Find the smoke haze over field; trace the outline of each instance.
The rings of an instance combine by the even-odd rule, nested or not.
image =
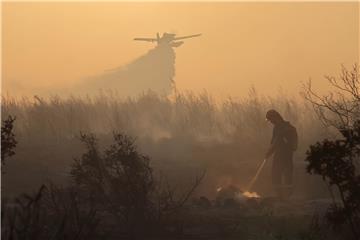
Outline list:
[[[327,134],[311,108],[302,102],[286,98],[282,95],[275,98],[259,97],[254,90],[248,97],[239,102],[229,99],[221,104],[214,103],[212,96],[207,94],[177,93],[172,100],[164,96],[149,92],[133,99],[120,99],[104,94],[91,98],[81,98],[77,97],[65,98],[54,97],[47,100],[38,98],[33,102],[26,99],[16,100],[5,97],[2,102],[2,115],[17,116],[15,131],[19,145],[15,156],[6,166],[8,171],[15,174],[5,174],[4,180],[6,187],[5,192],[17,193],[30,190],[47,179],[64,182],[74,157],[78,157],[84,150],[79,140],[79,133],[94,133],[101,139],[100,143],[108,144],[113,131],[123,132],[136,138],[139,149],[151,158],[153,167],[177,183],[186,182],[201,171],[207,168],[207,174],[199,192],[212,197],[217,187],[232,184],[245,189],[256,172],[257,167],[262,161],[271,136],[271,125],[263,119],[267,109],[276,107],[283,115],[297,127],[301,141],[295,157],[295,172],[298,183],[297,194],[301,196],[312,196],[318,194],[318,185],[313,185],[313,179],[305,175],[303,161],[305,151],[309,145]],[[266,164],[253,189],[261,194],[269,194],[271,189],[269,185],[270,164]],[[27,182],[17,176],[27,176]]]
[[[175,53],[171,46],[157,46],[144,55],[138,58],[125,66],[109,70],[100,75],[86,79],[81,85],[74,89],[74,93],[96,93],[98,89],[109,90],[116,90],[117,93],[123,96],[136,96],[149,90],[162,94],[168,95],[171,93],[174,86],[175,64]]]
[[[131,63],[135,58],[138,64],[151,58],[141,57],[154,47],[151,43],[133,42],[133,37],[154,37],[157,32],[174,32],[180,35],[203,33],[202,37],[187,42],[176,50],[176,89],[199,92],[205,89],[215,95],[225,96],[232,95],[244,95],[253,84],[261,94],[272,95],[281,87],[291,94],[297,93],[302,82],[312,78],[316,87],[324,89],[323,74],[335,75],[340,64],[351,65],[359,60],[359,2],[339,3],[250,3],[246,2],[230,3],[128,3],[114,2],[102,3],[98,2],[76,3],[17,3],[5,2],[3,6],[2,23],[3,29],[3,90],[13,95],[26,94],[56,93],[57,88],[71,91],[85,79],[90,80],[88,86],[93,84],[92,76],[105,77],[106,81],[100,85],[115,81],[115,76],[121,75],[125,78],[137,68]],[[119,70],[102,74],[105,70],[128,65],[128,70]],[[129,83],[129,90],[137,83]],[[172,75],[170,67],[165,74]],[[145,87],[149,82],[141,80]],[[158,89],[157,83],[151,86]],[[118,86],[124,86],[120,80]],[[169,89],[166,84],[165,91]]]

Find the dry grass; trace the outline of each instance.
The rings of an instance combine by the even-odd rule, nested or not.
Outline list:
[[[285,96],[271,97],[259,96],[253,88],[248,97],[236,100],[229,98],[223,101],[215,101],[212,96],[205,92],[200,94],[188,93],[178,93],[170,97],[161,96],[151,92],[146,93],[134,98],[121,98],[113,93],[102,93],[96,96],[72,97],[63,98],[56,96],[45,99],[38,97],[17,99],[7,96],[2,98],[2,114],[16,116],[17,120],[15,130],[18,142],[17,153],[6,167],[13,173],[3,176],[5,193],[19,193],[37,187],[46,180],[64,183],[73,158],[78,156],[84,151],[78,138],[80,132],[90,132],[96,134],[105,145],[111,140],[112,132],[117,131],[136,137],[140,150],[153,159],[153,166],[156,171],[163,173],[171,178],[181,186],[187,184],[186,180],[200,170],[207,169],[207,175],[197,193],[211,196],[218,185],[232,183],[242,187],[246,185],[257,165],[262,159],[271,137],[271,127],[264,119],[265,112],[270,108],[278,109],[285,117],[297,127],[300,139],[300,145],[295,157],[296,167],[295,173],[298,181],[299,194],[312,195],[322,189],[322,185],[314,186],[316,179],[310,178],[304,172],[303,156],[309,144],[323,138],[327,133],[310,108],[303,100],[295,100]],[[269,180],[269,163],[254,189],[268,195],[270,190]]]

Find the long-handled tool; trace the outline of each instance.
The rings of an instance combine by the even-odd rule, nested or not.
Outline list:
[[[250,191],[257,179],[263,168],[265,164],[267,159],[265,157],[264,159],[261,163],[258,169],[257,170],[256,174],[254,176],[251,180],[247,188],[247,191]]]

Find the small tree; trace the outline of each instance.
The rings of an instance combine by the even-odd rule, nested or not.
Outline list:
[[[201,181],[205,174],[196,178],[193,185],[179,197],[167,181],[163,178],[159,181],[155,181],[149,158],[139,153],[136,148],[134,139],[124,134],[114,133],[114,142],[102,152],[99,151],[98,142],[95,136],[91,134],[81,134],[81,141],[86,145],[86,151],[79,159],[75,159],[71,172],[75,185],[92,204],[116,217],[119,224],[119,229],[133,237],[138,235],[155,231],[166,228],[169,224],[169,216],[174,214],[184,205]],[[177,227],[171,226],[172,230]]]
[[[6,158],[13,156],[16,152],[14,150],[17,144],[13,130],[14,126],[14,122],[16,118],[11,116],[8,116],[8,118],[2,121],[1,132],[1,164],[5,166],[5,162]]]
[[[306,161],[308,162],[307,171],[311,174],[321,175],[324,181],[329,185],[332,194],[332,186],[336,186],[340,196],[341,204],[334,203],[328,210],[326,217],[333,226],[340,226],[347,222],[350,225],[354,238],[359,239],[360,233],[357,227],[360,223],[360,177],[358,169],[358,165],[360,157],[360,84],[359,67],[355,65],[351,71],[343,67],[339,80],[334,77],[326,77],[330,84],[335,88],[334,92],[324,96],[320,96],[314,92],[311,86],[311,82],[305,86],[304,96],[313,106],[321,121],[327,126],[335,127],[340,134],[341,138],[332,140],[326,139],[311,146],[307,153]]]
[[[360,233],[357,228],[360,224],[360,176],[356,173],[356,169],[353,161],[360,158],[360,125],[349,131],[342,131],[344,139],[332,140],[328,140],[326,139],[311,146],[307,153],[306,161],[308,162],[307,171],[311,174],[316,174],[321,175],[324,181],[331,186],[336,186],[337,189],[340,195],[341,205],[334,202],[327,212],[327,219],[336,227],[343,225],[344,223],[348,223],[350,226],[355,239],[359,239]]]
[[[134,140],[125,135],[119,134],[114,134],[114,142],[110,147],[105,150],[104,154],[100,154],[98,150],[97,141],[94,135],[81,134],[81,140],[85,145],[88,151],[79,159],[75,159],[71,173],[76,184],[87,194],[91,201],[102,206],[105,206],[107,211],[115,215],[119,220],[127,225],[127,230],[135,229],[135,225],[143,224],[148,215],[147,212],[150,208],[151,203],[150,196],[154,185],[152,173],[149,163],[149,158],[138,153],[134,144]]]

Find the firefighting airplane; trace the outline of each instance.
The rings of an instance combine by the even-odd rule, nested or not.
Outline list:
[[[166,32],[160,37],[159,33],[157,33],[157,37],[155,38],[134,38],[134,40],[138,41],[157,42],[158,45],[168,45],[172,47],[178,47],[180,46],[185,42],[181,41],[177,41],[180,40],[189,38],[198,37],[202,35],[200,34],[191,35],[180,37],[174,37],[177,35],[172,33],[166,33]]]

